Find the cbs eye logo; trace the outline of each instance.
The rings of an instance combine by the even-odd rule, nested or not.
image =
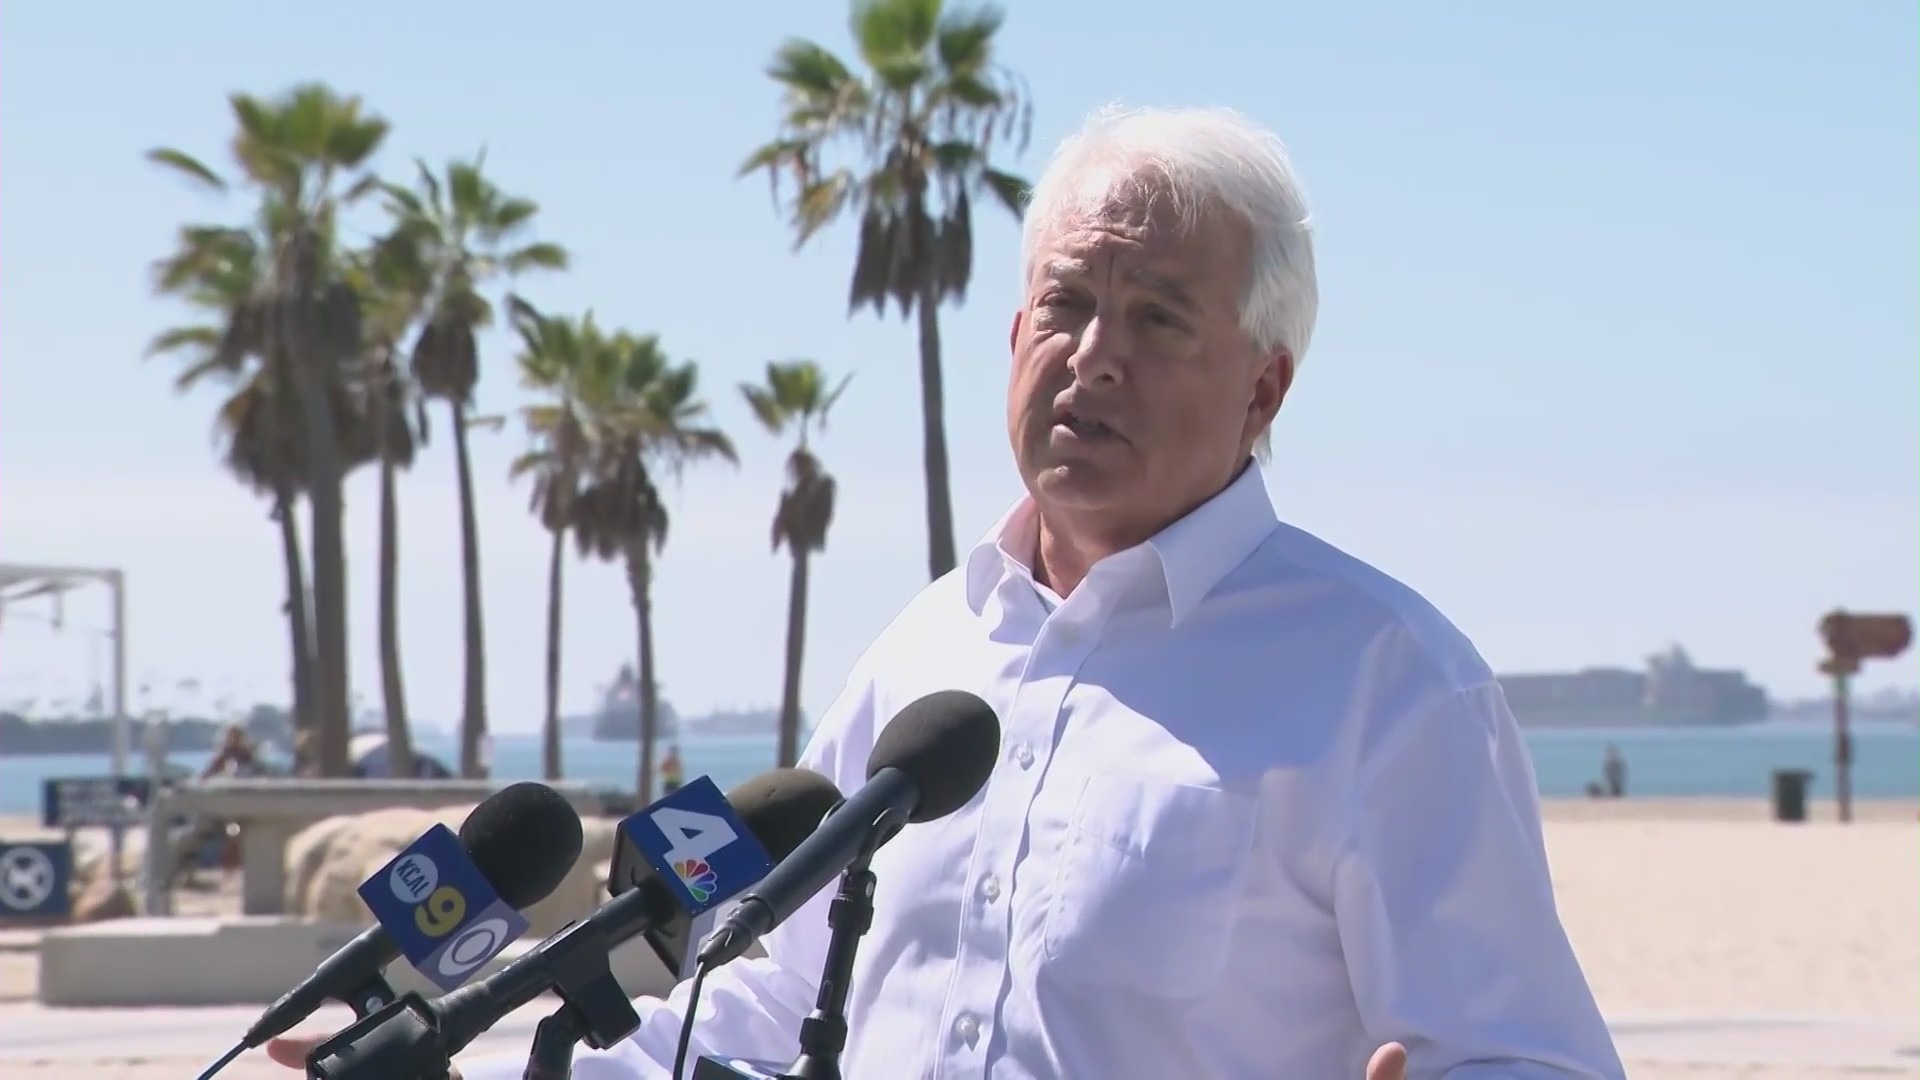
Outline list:
[[[402,858],[389,873],[389,886],[396,898],[413,909],[414,926],[429,940],[439,941],[457,933],[426,960],[449,978],[461,977],[490,959],[509,939],[511,928],[505,920],[494,916],[463,928],[462,923],[468,913],[468,899],[456,886],[440,883],[439,867],[429,856],[416,853]]]

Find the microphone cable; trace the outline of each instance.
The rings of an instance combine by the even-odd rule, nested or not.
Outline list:
[[[688,1004],[684,1015],[671,1074],[672,1080],[682,1080],[684,1068],[689,1051],[695,1016],[704,980],[712,966],[700,963],[696,969],[689,988]]]
[[[243,1042],[235,1046],[222,1057],[211,1065],[201,1074],[198,1080],[208,1080],[238,1058],[247,1048]]]

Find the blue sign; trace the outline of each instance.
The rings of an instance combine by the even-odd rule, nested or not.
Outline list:
[[[736,895],[763,878],[772,868],[771,858],[708,776],[702,776],[624,820],[620,829],[679,898],[689,912],[699,914]]]
[[[49,778],[43,782],[42,822],[45,827],[62,829],[135,824],[144,823],[151,792],[150,780],[142,777],[101,776]]]
[[[528,920],[505,903],[473,863],[452,830],[438,823],[359,887],[358,893],[413,967],[445,992],[453,989],[527,930]]]
[[[71,904],[72,854],[70,846],[65,841],[24,843],[0,841],[0,925],[11,919],[61,919],[69,915]]]

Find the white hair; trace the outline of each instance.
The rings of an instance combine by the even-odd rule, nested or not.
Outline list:
[[[1287,349],[1297,372],[1310,341],[1317,313],[1318,297],[1309,215],[1285,148],[1279,138],[1234,111],[1222,108],[1136,109],[1108,106],[1094,112],[1079,130],[1062,142],[1033,189],[1023,224],[1022,283],[1029,283],[1036,253],[1054,226],[1136,185],[1154,198],[1165,198],[1187,228],[1206,210],[1223,210],[1241,217],[1252,230],[1251,271],[1240,313],[1241,324],[1255,348],[1265,352]],[[1263,431],[1258,442],[1264,455],[1269,434]]]

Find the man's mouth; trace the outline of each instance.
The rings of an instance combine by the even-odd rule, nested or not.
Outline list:
[[[1119,437],[1117,432],[1103,422],[1077,414],[1069,410],[1065,410],[1056,415],[1055,426],[1064,428],[1076,436],[1085,439]]]

